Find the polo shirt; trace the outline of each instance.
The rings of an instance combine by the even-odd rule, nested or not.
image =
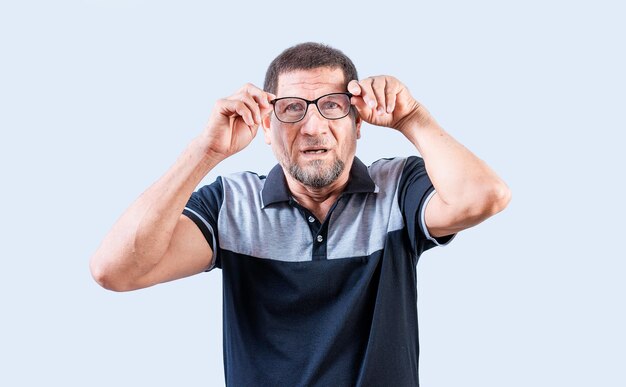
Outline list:
[[[223,350],[226,386],[418,386],[418,335],[416,265],[421,254],[432,247],[448,243],[455,235],[433,239],[424,225],[424,207],[435,192],[421,157],[380,159],[368,167],[355,157],[346,187],[324,219],[318,219],[291,196],[281,167],[277,164],[267,176],[244,172],[222,177],[193,193],[183,213],[195,222],[211,246],[214,256],[213,265],[207,269],[221,268],[223,281]]]

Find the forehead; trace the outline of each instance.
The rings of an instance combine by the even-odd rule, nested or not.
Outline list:
[[[322,67],[308,70],[296,70],[280,74],[278,78],[277,93],[278,97],[294,96],[309,99],[313,99],[324,94],[335,92],[341,92],[345,91],[345,85],[344,74],[340,68],[334,68]]]

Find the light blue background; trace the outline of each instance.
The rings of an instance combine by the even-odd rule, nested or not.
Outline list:
[[[303,41],[321,41],[340,48],[354,60],[361,76],[388,74],[398,77],[452,135],[494,168],[512,188],[514,198],[505,212],[462,234],[448,247],[428,251],[419,262],[420,372],[423,386],[626,386],[625,321],[624,203],[625,59],[625,12],[619,1],[505,1],[360,2],[349,6],[339,1],[220,3],[193,1],[1,1],[0,6],[0,159],[1,198],[0,297],[0,386],[172,386],[223,385],[220,270],[135,292],[118,294],[99,289],[88,273],[88,259],[120,213],[171,165],[188,142],[202,130],[215,100],[231,94],[247,81],[261,86],[267,64],[284,48]],[[414,153],[408,141],[389,129],[365,126],[357,154],[365,161]],[[275,161],[260,135],[248,149],[219,166],[204,182],[211,182],[218,174],[251,169],[265,174]]]

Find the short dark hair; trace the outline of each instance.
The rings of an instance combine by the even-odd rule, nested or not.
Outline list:
[[[324,44],[312,42],[305,42],[286,49],[272,61],[267,70],[264,83],[264,90],[269,93],[276,94],[278,85],[278,79],[281,74],[297,70],[308,70],[323,67],[333,68],[338,68],[342,70],[346,87],[351,80],[358,80],[358,76],[356,68],[351,60],[343,52],[339,50]]]

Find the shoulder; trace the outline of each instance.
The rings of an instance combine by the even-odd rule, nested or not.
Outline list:
[[[258,192],[263,186],[266,176],[257,174],[257,173],[247,171],[245,172],[240,172],[218,176],[213,182],[199,187],[196,192],[191,196],[199,197],[205,199],[213,198],[214,199],[219,198],[219,202],[227,192],[231,194],[240,195],[247,195],[253,192]]]
[[[226,207],[233,209],[241,209],[247,212],[253,211],[253,209],[262,207],[262,191],[266,181],[266,176],[254,172],[246,171],[225,175],[221,177],[222,181],[223,203]]]
[[[409,157],[404,157],[382,158],[373,162],[368,168],[369,173],[372,179],[378,187],[393,184],[397,184],[407,164],[414,156]]]
[[[221,176],[222,183],[224,187],[228,187],[233,190],[239,191],[243,193],[251,189],[256,190],[261,189],[266,179],[266,175],[261,175],[257,173],[249,171],[244,171]]]

